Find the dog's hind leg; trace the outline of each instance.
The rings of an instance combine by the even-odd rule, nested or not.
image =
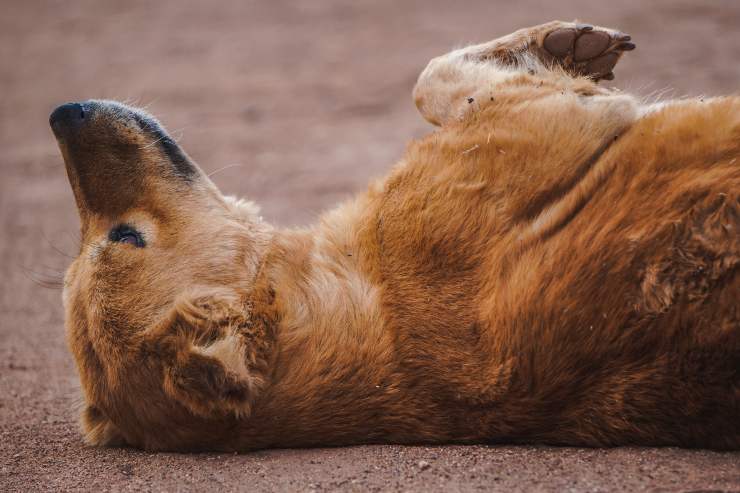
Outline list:
[[[415,103],[424,117],[433,124],[440,125],[463,118],[472,109],[495,102],[498,97],[506,97],[505,86],[520,87],[526,85],[540,87],[545,84],[586,96],[607,95],[611,92],[594,84],[599,80],[613,78],[613,69],[624,51],[632,50],[635,46],[627,35],[618,31],[582,24],[555,21],[543,25],[523,29],[493,41],[460,49],[432,60],[421,74],[413,92]],[[516,96],[521,100],[521,90]]]

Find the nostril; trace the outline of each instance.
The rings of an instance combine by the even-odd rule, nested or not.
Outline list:
[[[54,110],[51,114],[49,120],[51,127],[61,127],[73,126],[81,123],[85,119],[86,115],[85,109],[81,103],[65,103]]]

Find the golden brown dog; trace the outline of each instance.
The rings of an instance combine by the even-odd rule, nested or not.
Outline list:
[[[646,108],[630,96],[596,86],[598,79],[609,79],[622,52],[635,47],[623,33],[587,25],[553,22],[432,60],[413,92],[422,115],[443,128],[413,144],[388,177],[306,229],[278,230],[261,221],[253,204],[225,197],[148,114],[103,100],[60,106],[51,117],[79,209],[84,244],[66,275],[64,297],[69,345],[76,359],[86,403],[81,421],[87,442],[98,445],[125,444],[152,450],[226,450],[363,443],[524,442],[596,446],[627,444],[740,448],[740,98],[690,100]]]

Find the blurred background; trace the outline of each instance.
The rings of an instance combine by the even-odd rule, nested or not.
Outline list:
[[[432,130],[417,113],[409,96],[417,76],[429,59],[460,45],[490,40],[522,27],[554,20],[581,20],[622,30],[632,35],[638,49],[623,58],[612,84],[650,99],[737,92],[740,79],[740,0],[622,0],[618,1],[574,0],[465,1],[435,0],[317,0],[305,1],[231,0],[216,2],[160,1],[19,1],[0,1],[0,227],[0,457],[3,462],[0,480],[43,483],[46,479],[66,477],[65,486],[111,485],[95,475],[111,466],[119,479],[136,470],[136,461],[111,451],[109,467],[79,443],[74,407],[78,389],[73,365],[64,344],[60,291],[42,287],[56,282],[78,247],[77,216],[62,161],[47,123],[50,111],[62,102],[94,98],[112,98],[143,106],[156,115],[225,193],[246,196],[262,205],[265,218],[284,226],[310,223],[323,209],[364,188],[371,177],[382,175],[400,157],[407,142]]]

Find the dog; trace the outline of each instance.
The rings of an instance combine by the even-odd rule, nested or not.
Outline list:
[[[636,46],[619,30],[558,21],[518,31],[488,43],[464,48],[432,60],[420,76],[412,95],[423,117],[441,128],[412,144],[389,175],[305,229],[277,229],[262,220],[254,203],[224,196],[150,114],[115,102],[94,100],[61,105],[50,117],[79,211],[83,246],[66,273],[63,294],[68,344],[75,359],[84,395],[81,424],[86,442],[98,446],[126,445],[154,451],[243,451],[273,447],[333,446],[366,443],[537,443],[592,447],[630,445],[740,449],[740,98],[691,99],[646,106],[633,96],[597,85],[611,78],[618,59]]]

